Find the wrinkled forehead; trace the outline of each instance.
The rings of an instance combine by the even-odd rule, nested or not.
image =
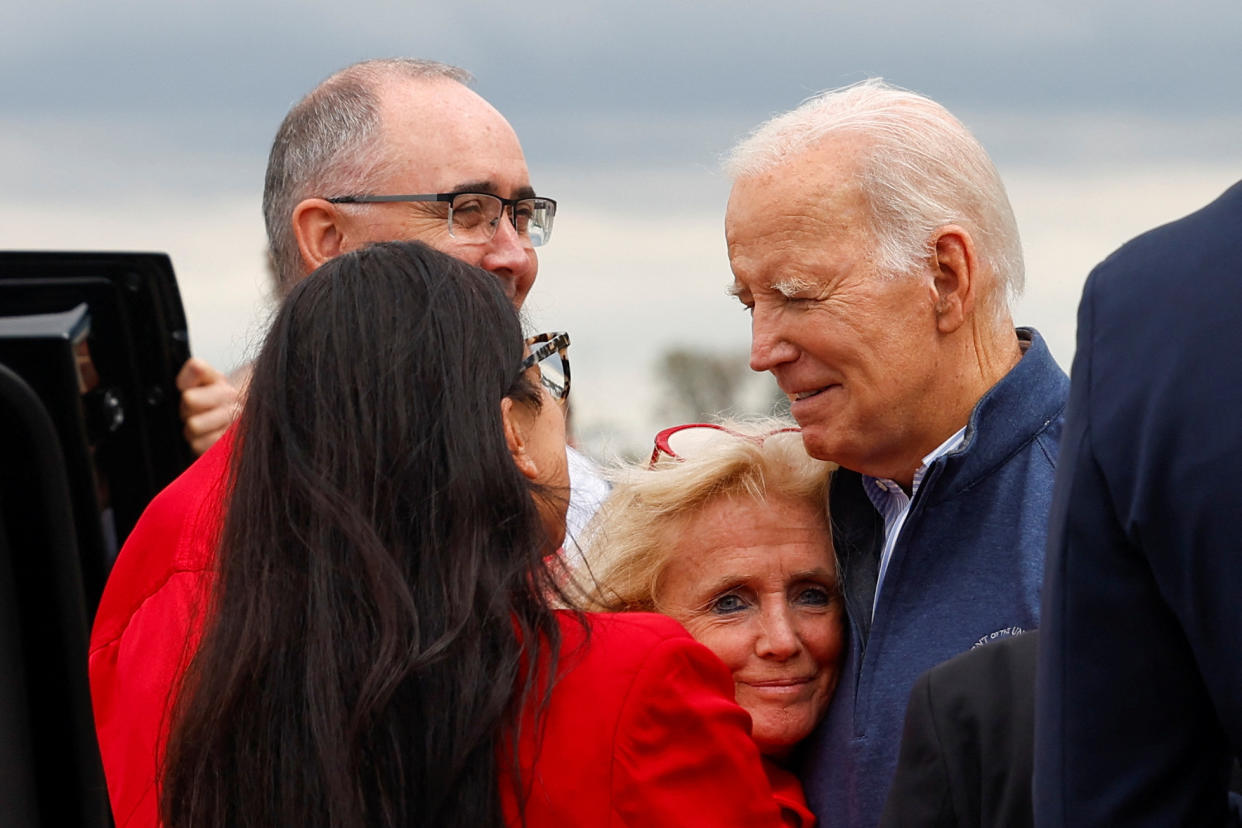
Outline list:
[[[855,157],[846,152],[823,150],[806,152],[767,170],[737,179],[730,194],[725,219],[725,233],[730,263],[736,278],[748,281],[762,276],[766,279],[796,279],[801,268],[808,267],[820,253],[847,245],[865,244],[872,238],[873,214],[857,173]]]
[[[722,575],[731,570],[734,578],[752,565],[771,570],[783,570],[792,562],[774,553],[796,547],[802,548],[795,567],[800,570],[820,568],[827,572],[836,572],[827,515],[821,499],[772,491],[759,498],[745,491],[714,496],[688,510],[669,526],[665,535],[668,552],[667,565],[679,560],[702,571]]]
[[[438,193],[471,189],[509,197],[530,194],[529,175],[519,139],[505,118],[481,96],[459,83],[447,79],[394,81],[380,89],[381,112],[380,153],[384,162],[381,174],[390,193]]]
[[[738,215],[749,216],[750,211],[775,209],[787,212],[812,213],[821,211],[859,210],[865,208],[863,196],[863,179],[870,152],[865,139],[851,133],[827,135],[815,143],[756,172],[740,176],[733,182],[726,213],[726,226]]]

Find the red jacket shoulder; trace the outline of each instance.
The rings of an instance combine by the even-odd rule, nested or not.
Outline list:
[[[107,581],[92,629],[91,648],[95,649],[120,635],[133,615],[149,597],[157,592],[177,573],[209,570],[213,567],[215,542],[221,525],[233,436],[232,429],[176,479],[158,494],[146,508],[123,545]]]

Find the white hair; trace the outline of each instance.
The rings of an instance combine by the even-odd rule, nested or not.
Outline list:
[[[959,223],[970,232],[980,256],[1005,289],[991,292],[992,312],[998,316],[1007,314],[1008,302],[1021,295],[1025,280],[1021,241],[1005,188],[990,157],[970,132],[942,106],[925,97],[874,79],[818,94],[794,109],[760,125],[725,157],[725,171],[735,181],[767,172],[808,151],[829,135],[858,135],[868,139],[859,162],[858,183],[869,206],[881,271],[894,275],[911,273],[931,255],[931,237],[936,228]]]
[[[392,163],[376,140],[381,131],[381,110],[378,89],[384,82],[396,79],[431,80],[441,78],[467,85],[473,78],[465,70],[436,61],[401,58],[362,61],[342,69],[320,83],[288,112],[277,133],[269,156],[263,198],[263,208],[269,243],[269,254],[280,295],[284,295],[303,275],[301,259],[291,224],[293,210],[300,201],[313,196],[347,195],[374,190]]]

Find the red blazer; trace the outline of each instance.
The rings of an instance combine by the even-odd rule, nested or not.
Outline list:
[[[722,663],[672,619],[654,614],[589,615],[590,635],[584,648],[582,628],[566,612],[561,615],[563,665],[538,737],[530,709],[522,722],[521,763],[529,792],[525,816],[530,828],[561,826],[808,826],[814,823],[797,788],[795,798],[802,808],[782,815],[790,790],[786,786],[776,798],[750,733],[750,716],[733,702],[733,679]],[[509,824],[519,825],[509,760],[501,757],[501,798]]]
[[[156,775],[168,731],[168,714],[179,681],[198,642],[212,581],[215,543],[222,521],[224,490],[233,435],[232,429],[151,502],[122,547],[105,587],[92,629],[89,656],[90,681],[97,736],[115,821],[118,827],[157,825]]]
[[[520,747],[523,781],[527,783],[526,826],[718,826],[813,825],[799,788],[783,775],[767,779],[751,738],[749,716],[733,702],[731,677],[722,663],[671,619],[653,614],[589,615],[590,634],[584,643],[582,628],[566,614],[560,672],[537,744],[528,711]],[[220,527],[232,438],[230,432],[151,502],[122,549],[103,594],[93,628],[89,659],[97,734],[117,827],[158,825],[155,780],[168,732],[168,712],[180,679],[199,638],[213,578],[214,547]],[[518,824],[509,761],[501,759],[502,802],[510,822]]]

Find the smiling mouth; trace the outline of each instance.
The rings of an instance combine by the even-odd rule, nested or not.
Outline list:
[[[808,399],[816,396],[828,390],[837,386],[833,384],[816,389],[798,392],[787,395],[791,403]]]
[[[765,681],[749,681],[745,683],[753,687],[760,688],[770,688],[791,687],[803,685],[812,681],[813,677],[800,677],[796,678],[777,679]]]

